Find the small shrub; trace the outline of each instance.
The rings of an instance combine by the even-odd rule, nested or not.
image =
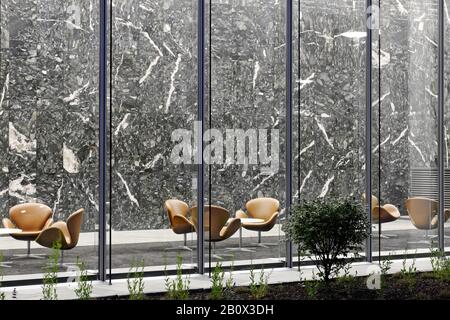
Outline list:
[[[188,275],[183,280],[182,265],[182,257],[178,255],[177,260],[177,274],[175,279],[172,280],[171,281],[166,272],[165,284],[167,295],[169,299],[180,300],[186,300],[189,298],[189,294],[190,280]],[[166,269],[165,267],[165,271],[167,271]]]
[[[48,262],[44,276],[42,289],[43,299],[46,300],[58,300],[57,291],[57,277],[59,269],[59,260],[61,247],[61,243],[58,241],[54,241],[52,248],[52,255],[48,257]]]
[[[79,274],[77,288],[75,289],[75,293],[78,299],[81,300],[87,300],[91,299],[91,296],[93,288],[92,281],[88,281],[88,275],[84,262],[80,261],[77,257],[77,265]]]
[[[224,290],[224,280],[225,274],[222,268],[221,262],[217,262],[217,263],[212,273],[211,278],[211,292],[210,296],[212,300],[219,300],[223,298]]]
[[[331,199],[317,199],[309,202],[305,202],[299,206],[293,209],[291,217],[284,227],[285,232],[291,240],[303,250],[308,251],[317,261],[317,266],[319,270],[319,275],[327,284],[332,276],[338,275],[340,270],[347,264],[346,258],[352,252],[356,253],[368,235],[369,224],[362,204],[353,200],[347,199]]]
[[[315,273],[313,273],[311,281],[305,281],[304,284],[305,291],[308,298],[308,299],[313,300],[317,298],[317,296],[320,286],[320,282],[318,281],[317,280]]]
[[[264,268],[261,268],[259,276],[259,278],[257,281],[255,274],[253,266],[250,271],[250,291],[252,298],[258,300],[263,298],[267,295],[268,289],[268,280],[270,276],[270,274],[265,275],[265,271]]]
[[[226,280],[225,284],[226,292],[225,290],[226,295],[230,296],[234,291],[235,283],[233,276],[233,274],[234,262],[232,262],[228,277]]]
[[[133,259],[129,274],[128,273],[127,286],[128,284],[129,298],[131,300],[144,300],[144,279],[143,281],[144,273],[144,269],[145,263],[143,259],[139,262],[138,262]]]
[[[355,276],[351,274],[350,270],[351,268],[351,264],[347,263],[343,268],[343,274],[337,277],[337,282],[346,285],[354,285],[357,281],[357,272],[356,270]]]
[[[415,286],[416,282],[416,271],[417,273],[416,264],[416,259],[414,258],[411,264],[412,265],[407,266],[407,260],[406,251],[405,253],[405,257],[403,261],[402,262],[402,268],[400,272],[401,277],[405,283],[406,283],[410,290],[413,290]]]
[[[435,249],[431,248],[431,263],[434,277],[444,281],[449,281],[450,279],[450,259],[446,257],[446,255],[438,249]]]

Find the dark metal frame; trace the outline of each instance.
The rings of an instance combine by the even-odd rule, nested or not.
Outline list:
[[[205,172],[203,155],[204,145],[203,139],[204,131],[204,122],[205,86],[205,72],[204,68],[205,56],[205,34],[204,30],[205,26],[205,0],[198,0],[198,36],[197,41],[198,51],[198,55],[197,59],[198,63],[198,109],[197,120],[199,121],[200,127],[198,131],[199,134],[197,150],[198,162],[197,187],[197,199],[198,221],[198,230],[203,230],[197,233],[197,266],[199,274],[204,274],[204,203],[204,174]]]
[[[439,0],[438,19],[438,93],[438,173],[439,195],[439,224],[438,228],[439,242],[439,248],[443,254],[445,251],[445,231],[444,224],[445,198],[444,181],[445,177],[444,175],[445,171],[444,167],[445,161],[444,152],[446,152],[445,145],[445,140],[444,117],[445,112],[444,107],[444,96],[445,92],[444,87],[444,61],[445,57],[444,44],[444,0]]]
[[[372,0],[366,0],[366,30],[367,34],[366,41],[366,115],[366,129],[365,133],[366,145],[366,150],[365,159],[366,163],[365,167],[366,189],[366,194],[367,216],[369,224],[368,235],[366,242],[366,259],[368,262],[372,262],[372,214],[371,210],[372,204],[372,178],[371,174],[372,164],[372,93],[372,30],[370,25],[372,17],[371,8],[372,10]]]
[[[292,55],[293,47],[292,43],[293,9],[292,0],[286,0],[286,175],[286,219],[290,218],[289,217],[292,204],[292,129],[292,105],[293,74],[292,70],[293,62]],[[286,264],[288,268],[292,268],[293,264],[292,257],[292,241],[287,238],[286,245]]]
[[[100,0],[100,45],[99,110],[100,114],[99,151],[100,155],[99,166],[100,171],[99,180],[99,279],[105,282],[106,266],[105,262],[106,234],[106,212],[105,208],[106,200],[106,150],[107,134],[106,130],[107,54],[107,0]],[[198,0],[197,42],[198,56],[197,62],[198,72],[198,100],[197,119],[200,124],[197,151],[198,160],[197,177],[197,201],[199,230],[203,230],[204,196],[204,178],[205,170],[203,156],[204,145],[203,141],[205,113],[205,0]],[[293,74],[292,70],[293,62],[293,47],[292,40],[293,18],[293,0],[286,0],[286,187],[286,217],[289,217],[292,201],[292,122]],[[444,237],[444,145],[445,141],[444,122],[444,47],[444,0],[439,0],[439,26],[438,49],[439,64],[438,69],[439,76],[438,83],[438,100],[439,182],[439,247],[443,252],[445,248]],[[366,160],[365,172],[366,186],[367,218],[371,225],[372,217],[371,207],[372,183],[372,64],[372,30],[368,23],[372,18],[371,8],[373,0],[366,0],[366,34],[366,98],[366,126],[365,130],[366,146],[365,154]],[[204,232],[199,232],[197,236],[197,270],[199,274],[204,274],[205,270],[204,261]],[[373,260],[371,226],[366,242],[366,260],[370,262]],[[293,265],[292,244],[288,239],[286,243],[286,264],[290,269]],[[300,127],[299,132],[299,142],[300,140]],[[300,0],[298,3],[300,11]],[[300,97],[300,88],[298,93]]]
[[[107,102],[107,31],[108,11],[107,0],[100,0],[100,33],[99,37],[100,41],[99,46],[99,191],[99,241],[98,250],[99,254],[98,259],[98,266],[99,278],[102,282],[106,280],[106,171],[107,151],[106,153],[107,133],[106,118],[107,112],[106,108]]]

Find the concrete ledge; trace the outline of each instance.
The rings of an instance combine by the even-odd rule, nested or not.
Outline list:
[[[302,279],[311,280],[318,271],[315,266],[302,266],[300,275],[296,268],[292,269],[283,268],[269,269],[264,271],[269,275],[269,284],[289,283],[298,282],[301,276]],[[113,280],[111,284],[98,281],[93,281],[93,298],[116,296],[128,296],[127,279],[121,279],[119,280]],[[30,285],[16,288],[16,300],[38,300],[42,299],[42,285]],[[145,288],[145,293],[149,294],[165,292],[165,276],[144,278]],[[359,276],[367,276],[379,270],[377,263],[370,263],[362,262],[360,263],[353,263],[350,270],[351,274]],[[73,283],[62,283],[57,285],[58,300],[64,300],[77,299],[74,290],[78,284]],[[209,289],[211,284],[210,280],[207,275],[201,275],[195,274],[189,276],[190,280],[190,289],[194,290],[201,289]],[[417,271],[425,272],[432,270],[430,258],[421,258],[417,259],[406,259],[406,267],[415,264]],[[235,271],[232,273],[236,286],[248,286],[250,282],[249,277],[251,271],[246,270],[244,271]],[[391,274],[399,272],[403,266],[403,260],[394,260],[389,273]],[[12,295],[14,288],[9,287],[0,289],[0,291],[6,292],[6,299],[12,299]],[[225,278],[229,277],[229,273],[225,272]],[[259,276],[259,269],[254,273]],[[170,276],[173,280],[176,276]]]

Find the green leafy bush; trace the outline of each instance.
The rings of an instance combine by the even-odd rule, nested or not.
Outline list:
[[[285,224],[284,229],[288,237],[304,251],[309,252],[317,261],[317,266],[319,270],[318,274],[326,283],[334,276],[338,275],[340,270],[347,264],[347,258],[350,253],[355,253],[361,248],[362,244],[367,237],[369,225],[365,211],[361,203],[348,199],[339,199],[332,198],[328,199],[317,199],[309,202],[305,202],[299,206],[294,208],[288,222]]]

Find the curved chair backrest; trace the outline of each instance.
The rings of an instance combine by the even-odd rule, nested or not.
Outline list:
[[[67,220],[67,227],[71,237],[70,246],[76,246],[78,242],[81,229],[81,226],[83,221],[84,209],[80,209],[75,212],[71,214]]]
[[[177,215],[181,215],[185,217],[186,217],[189,209],[188,205],[184,202],[179,200],[173,199],[165,201],[165,209],[166,209],[171,229],[172,227],[173,229],[174,225],[173,216]]]
[[[375,207],[379,206],[379,202],[377,197],[373,195],[372,196],[372,200],[371,204],[372,212]],[[362,196],[362,201],[363,199],[364,204],[366,204],[366,195],[365,192]]]
[[[16,227],[22,229],[22,231],[41,231],[48,219],[50,219],[52,215],[52,209],[47,206],[43,204],[37,203],[24,203],[12,207],[9,212],[11,221],[15,224]]]
[[[207,234],[208,239],[212,241],[219,240],[221,239],[220,232],[227,222],[230,217],[229,212],[225,209],[219,206],[211,205],[211,220],[210,222],[209,206],[205,204],[204,211],[204,229]],[[196,230],[198,230],[198,212],[197,207],[190,208],[191,214],[191,220],[194,225]]]
[[[280,205],[278,200],[271,198],[257,198],[247,202],[246,207],[250,217],[255,218],[267,220],[276,212],[279,210]]]
[[[406,200],[405,205],[407,212],[410,217],[412,223],[419,229],[432,229],[436,227],[436,221],[435,217],[437,216],[438,212],[438,202],[434,200],[428,198],[420,197],[414,197]]]

